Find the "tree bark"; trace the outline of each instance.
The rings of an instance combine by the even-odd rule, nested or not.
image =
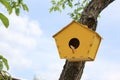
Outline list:
[[[79,21],[79,23],[81,23],[88,26],[88,27],[94,31],[96,30],[97,22],[97,18],[101,11],[105,8],[112,2],[115,0],[91,0],[82,13],[82,15]],[[85,65],[85,61],[73,62],[69,62],[67,59],[63,68],[63,70],[60,76],[59,80],[80,80],[83,73],[83,70]]]

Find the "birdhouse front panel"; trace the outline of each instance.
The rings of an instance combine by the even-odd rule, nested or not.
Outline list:
[[[60,57],[61,58],[67,59],[71,61],[89,60],[92,58],[94,58],[95,54],[96,55],[94,50],[91,51],[91,47],[96,48],[90,45],[93,45],[95,39],[95,35],[97,35],[92,31],[87,28],[87,26],[80,24],[74,21],[68,25],[52,37],[56,38],[55,39],[58,50]],[[96,46],[98,45],[96,44],[95,44]]]

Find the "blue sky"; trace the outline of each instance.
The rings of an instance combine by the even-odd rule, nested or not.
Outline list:
[[[70,23],[72,20],[67,14],[68,11],[66,10],[61,13],[57,12],[49,13],[49,9],[51,5],[49,0],[42,0],[44,1],[36,0],[30,0],[28,1],[24,0],[27,4],[29,7],[29,12],[27,13],[22,11],[22,12],[19,17],[13,14],[9,16],[8,16],[10,20],[10,25],[8,29],[4,28],[2,24],[0,23],[1,24],[0,28],[0,38],[1,36],[0,43],[0,53],[6,57],[9,61],[10,68],[9,72],[14,76],[20,78],[24,80],[32,80],[35,75],[41,80],[58,80],[60,74],[62,70],[65,60],[61,60],[59,57],[57,50],[56,45],[52,36],[66,25]],[[119,25],[120,13],[120,1],[116,0],[105,9],[102,11],[101,16],[98,20],[97,32],[103,37],[101,44],[96,57],[95,61],[91,62],[86,62],[86,63],[83,76],[82,75],[82,80],[120,80],[120,69],[119,71],[120,63],[120,57],[119,59],[120,53],[120,39],[119,35],[120,31],[120,23]]]

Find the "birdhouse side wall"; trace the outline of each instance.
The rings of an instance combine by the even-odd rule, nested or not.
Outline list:
[[[89,58],[93,60],[95,59],[98,49],[100,45],[101,39],[101,37],[96,34],[94,38],[93,43],[91,47],[90,53],[89,54]]]

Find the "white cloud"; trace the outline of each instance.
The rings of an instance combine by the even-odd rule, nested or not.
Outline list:
[[[12,73],[12,76],[19,77],[21,78],[21,75],[24,79],[25,77],[26,76],[21,74],[23,73],[16,73],[19,71],[13,71],[17,69],[23,70],[26,75],[27,77],[27,71],[24,71],[25,69],[29,70],[28,69],[32,72],[34,72],[30,74],[37,74],[42,78],[47,79],[49,77],[50,80],[58,79],[59,77],[59,75],[62,69],[60,68],[62,68],[61,64],[63,63],[58,63],[60,62],[56,61],[56,56],[58,56],[58,55],[57,51],[54,55],[54,51],[57,50],[53,48],[52,43],[53,45],[53,39],[52,42],[49,38],[43,37],[41,39],[40,35],[41,37],[42,32],[40,28],[40,24],[37,21],[29,19],[29,17],[25,16],[16,16],[13,14],[9,17],[10,21],[10,25],[8,29],[7,29],[3,26],[0,27],[0,38],[1,36],[0,45],[0,49],[1,47],[0,53],[5,56],[9,60],[10,68],[10,73]],[[50,76],[51,72],[55,73],[51,75]],[[58,75],[56,76],[54,75],[55,74]],[[30,77],[34,77],[34,75],[33,76]]]
[[[10,25],[8,29],[7,30],[4,26],[0,26],[1,30],[0,28],[0,38],[1,36],[0,45],[0,53],[3,53],[1,54],[8,58],[9,62],[11,67],[19,67],[26,68],[31,66],[32,65],[32,61],[25,55],[28,55],[32,49],[33,51],[37,46],[38,37],[40,37],[42,33],[42,31],[41,31],[39,23],[37,21],[29,19],[29,17],[25,16],[17,16],[13,14],[9,16]]]

